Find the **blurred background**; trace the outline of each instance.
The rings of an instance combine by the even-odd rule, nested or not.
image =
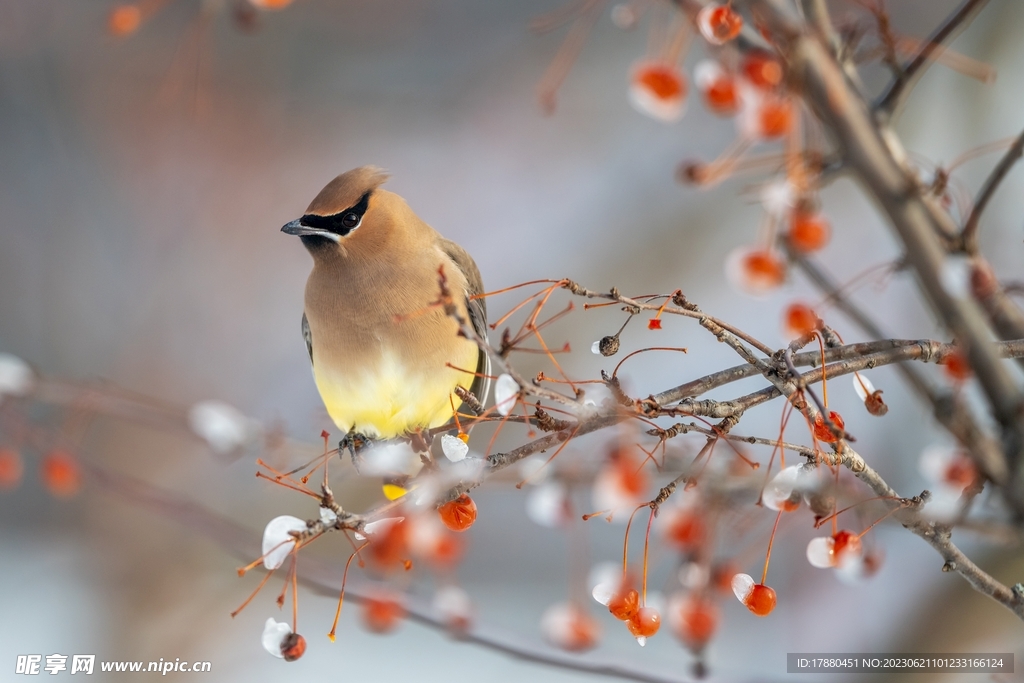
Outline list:
[[[647,25],[618,30],[605,10],[559,94],[556,111],[545,116],[535,90],[566,31],[540,36],[528,29],[532,20],[561,6],[551,0],[509,2],[298,0],[280,12],[258,12],[258,31],[239,31],[228,3],[172,0],[128,37],[114,37],[108,29],[111,1],[0,0],[0,350],[26,359],[41,375],[88,386],[118,386],[181,409],[201,399],[218,398],[312,448],[328,422],[313,384],[298,326],[309,256],[297,241],[278,232],[337,173],[368,163],[392,172],[388,188],[404,196],[421,217],[472,253],[490,290],[533,279],[570,277],[596,290],[617,285],[625,294],[682,291],[702,308],[775,346],[784,343],[779,316],[786,303],[821,299],[798,274],[765,300],[730,289],[722,272],[726,253],[755,239],[761,216],[752,181],[735,179],[707,192],[680,186],[673,173],[683,159],[712,159],[735,138],[733,122],[714,118],[693,95],[683,121],[669,126],[634,112],[625,96],[630,68],[646,54]],[[192,529],[88,485],[70,500],[52,498],[39,483],[39,445],[22,447],[27,472],[20,488],[0,495],[0,668],[10,671],[18,654],[95,653],[99,660],[210,660],[213,680],[434,680],[483,675],[490,681],[578,681],[586,676],[508,659],[407,622],[391,637],[368,635],[347,607],[335,645],[326,640],[335,600],[300,591],[300,627],[311,647],[295,665],[270,659],[258,641],[278,588],[268,587],[236,620],[229,617],[259,580],[235,577],[239,559]],[[794,524],[777,539],[770,576],[780,604],[768,619],[756,619],[731,597],[723,603],[724,621],[707,654],[712,678],[782,680],[787,652],[1022,652],[1022,627],[1008,611],[970,590],[925,543],[896,527],[874,531],[886,561],[872,582],[853,588],[806,564],[810,524]],[[314,515],[308,501],[254,478],[254,456],[217,457],[183,430],[162,430],[25,400],[5,406],[87,461],[138,477],[250,528],[254,547],[267,520],[279,514]],[[977,145],[1020,133],[1024,80],[1024,6],[994,0],[951,48],[997,67],[999,80],[987,86],[937,65],[923,78],[896,128],[927,172]],[[480,516],[458,578],[477,603],[479,618],[539,643],[538,622],[545,607],[566,597],[569,580],[565,532],[536,526],[522,512],[525,495],[508,480],[479,490]],[[947,439],[890,368],[871,375],[892,409],[883,420],[865,414],[845,377],[830,395],[866,458],[902,493],[912,496],[926,486],[916,466],[921,449]],[[628,392],[643,396],[738,363],[738,358],[690,321],[669,320],[658,334],[635,322],[622,336],[624,350],[653,344],[687,346],[689,354],[645,354],[622,370]],[[835,235],[819,261],[839,282],[900,255],[887,227],[853,182],[840,178],[821,195]],[[895,337],[945,339],[907,275],[870,279],[852,294]],[[1024,271],[1020,201],[1024,174],[1016,170],[985,213],[981,245],[1002,277],[1017,280]],[[643,650],[605,613],[605,637],[594,655],[684,681],[693,659],[666,629]],[[592,377],[615,363],[589,353],[592,341],[619,328],[621,313],[579,310],[545,335],[551,344],[572,343],[563,364],[574,377]],[[945,0],[890,1],[897,30],[923,39],[956,3]],[[956,538],[982,566],[1009,585],[1024,578],[1024,557],[965,534]],[[586,529],[593,561],[616,559],[623,527],[594,521]],[[743,434],[775,435],[781,406],[771,405],[744,417]],[[973,196],[997,155],[958,167],[953,180]],[[600,457],[606,435],[572,443],[564,458]],[[823,313],[848,342],[864,338],[840,313]],[[344,542],[332,537],[319,550],[338,567],[348,555]],[[671,562],[664,552],[653,570],[658,582],[670,582]],[[759,572],[764,536],[759,536],[744,572]],[[490,300],[492,317],[519,301],[511,295]],[[864,79],[876,91],[886,82],[880,69],[867,68]],[[375,498],[349,481],[353,499],[369,506]],[[756,381],[714,395],[727,398],[760,387]],[[835,2],[836,16],[854,15],[857,3]],[[16,430],[8,428],[0,440],[16,446]],[[703,54],[699,45],[687,57],[688,70]],[[526,438],[510,428],[504,446]]]

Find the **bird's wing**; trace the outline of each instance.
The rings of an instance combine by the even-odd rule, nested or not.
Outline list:
[[[310,360],[312,366],[313,360],[312,339],[310,329],[306,315],[303,312],[301,328],[302,326],[302,333]]]
[[[460,245],[441,237],[441,247],[463,274],[467,280],[466,304],[471,323],[478,335],[485,339],[487,338],[486,304],[484,300],[471,298],[484,292],[482,278],[472,257]],[[484,350],[479,349],[476,371],[478,375],[469,389],[483,405],[486,401],[489,393],[491,367],[490,358]]]

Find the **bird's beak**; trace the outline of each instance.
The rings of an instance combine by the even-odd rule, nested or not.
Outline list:
[[[338,243],[338,235],[328,230],[324,230],[314,227],[310,227],[301,223],[299,218],[296,219],[286,224],[280,229],[287,234],[297,234],[301,237],[304,234],[315,234],[316,237],[326,238]]]

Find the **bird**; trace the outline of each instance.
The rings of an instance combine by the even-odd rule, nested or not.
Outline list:
[[[461,246],[443,237],[415,213],[401,196],[381,188],[390,176],[377,166],[363,166],[338,175],[319,192],[301,217],[282,226],[283,233],[298,236],[314,261],[305,289],[302,330],[316,385],[330,417],[346,437],[341,443],[355,455],[355,448],[371,442],[418,435],[447,423],[463,402],[456,393],[457,386],[469,391],[483,404],[489,389],[490,359],[481,346],[460,333],[460,323],[439,306],[442,272],[460,318],[470,324],[480,338],[486,338],[487,327],[482,278],[473,259]]]

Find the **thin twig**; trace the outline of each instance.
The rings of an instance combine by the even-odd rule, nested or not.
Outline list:
[[[873,106],[873,110],[886,117],[893,117],[905,100],[913,86],[932,63],[932,56],[938,51],[945,49],[944,44],[954,38],[967,27],[981,9],[987,4],[988,0],[966,0],[963,4],[948,16],[933,34],[922,42],[920,51],[902,68],[902,77],[896,77],[885,92],[878,98]]]
[[[1016,139],[986,179],[975,201],[974,205],[961,233],[961,242],[965,252],[972,255],[977,254],[977,235],[980,218],[990,200],[1010,170],[1024,153],[1024,131]]]

